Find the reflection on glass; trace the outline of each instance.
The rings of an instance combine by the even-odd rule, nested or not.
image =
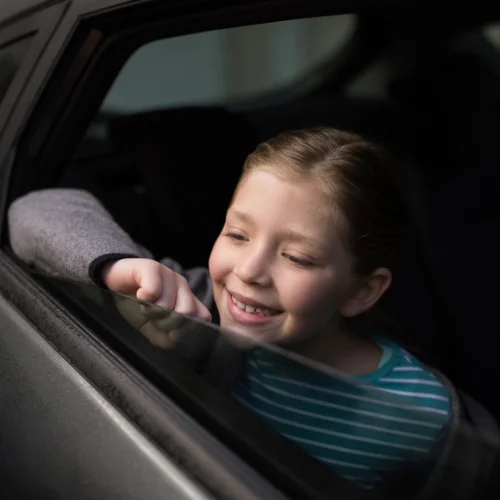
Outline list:
[[[376,338],[383,351],[382,359],[378,369],[364,376],[349,376],[330,367],[312,361],[275,345],[269,345],[171,311],[90,285],[48,278],[53,283],[78,290],[100,306],[115,308],[128,323],[151,342],[178,353],[180,357],[206,356],[209,350],[212,354],[203,374],[216,385],[229,391],[233,398],[317,459],[328,464],[340,475],[365,489],[383,491],[386,486],[409,472],[419,478],[419,489],[411,491],[409,498],[439,498],[452,493],[455,498],[476,498],[478,484],[488,484],[499,449],[497,436],[477,432],[471,427],[459,423],[456,396],[444,377],[430,372],[405,350],[395,352],[396,344]],[[206,350],[198,346],[207,346],[206,338],[216,343],[218,348]]]

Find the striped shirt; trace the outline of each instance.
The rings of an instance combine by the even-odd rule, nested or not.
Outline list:
[[[330,465],[341,475],[365,488],[372,488],[383,479],[400,470],[430,458],[446,431],[447,424],[451,416],[451,396],[441,382],[413,356],[392,342],[376,337],[377,342],[385,353],[384,360],[377,370],[367,375],[355,377],[334,376],[313,369],[268,350],[258,348],[247,355],[245,375],[236,382],[232,389],[232,395],[281,433],[302,447],[316,458]]]

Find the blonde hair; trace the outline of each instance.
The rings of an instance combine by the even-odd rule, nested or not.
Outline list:
[[[240,183],[252,172],[262,169],[281,178],[299,181],[312,181],[326,197],[325,211],[332,214],[344,246],[354,259],[354,271],[361,275],[366,275],[380,267],[392,269],[396,266],[407,228],[404,204],[401,199],[398,187],[394,180],[394,166],[392,160],[382,148],[355,134],[331,128],[323,127],[311,129],[285,132],[274,138],[262,143],[246,158]]]

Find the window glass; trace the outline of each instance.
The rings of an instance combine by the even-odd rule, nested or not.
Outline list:
[[[343,15],[318,18],[304,19],[207,32],[154,42],[140,48],[127,62],[108,94],[102,110],[117,112],[130,112],[171,106],[209,104],[229,104],[241,99],[256,98],[282,89],[299,81],[320,65],[332,61],[352,35],[355,27],[355,15]]]
[[[351,376],[279,346],[261,342],[242,335],[133,298],[81,283],[45,277],[52,285],[78,298],[80,305],[85,302],[106,308],[107,314],[104,319],[113,335],[129,342],[147,345],[175,331],[178,338],[183,338],[165,350],[153,348],[168,357],[158,358],[166,367],[173,357],[197,371],[199,377],[230,396],[232,401],[259,417],[268,426],[285,436],[298,447],[330,467],[341,477],[349,481],[361,491],[372,490],[380,492],[378,498],[394,498],[394,493],[401,484],[413,482],[415,498],[420,498],[419,491],[427,486],[433,494],[442,494],[461,490],[479,478],[488,489],[488,475],[495,459],[500,457],[498,437],[483,429],[484,434],[472,432],[467,426],[450,417],[450,402],[446,379],[436,372],[430,374],[408,351],[402,351],[395,370],[388,369],[394,353],[384,352],[377,376]],[[215,414],[222,411],[209,396],[205,402]],[[218,345],[218,349],[206,349],[209,342]],[[381,343],[385,350],[395,348],[389,343]],[[208,356],[209,362],[200,363],[198,358]],[[468,458],[472,453],[475,458],[475,465]]]
[[[487,25],[483,29],[483,34],[487,39],[491,43],[495,46],[494,47],[500,50],[500,24],[496,23]]]
[[[0,46],[0,103],[1,103],[16,72],[31,43],[32,37],[31,36]]]

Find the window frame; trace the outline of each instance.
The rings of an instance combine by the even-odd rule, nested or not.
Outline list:
[[[31,41],[27,51],[22,58],[7,91],[0,102],[0,138],[18,98],[22,91],[35,65],[63,14],[67,5],[56,5],[40,12],[20,19],[11,23],[0,25],[0,47],[26,38],[31,36]]]
[[[18,44],[27,43],[27,46],[22,48],[25,49],[21,51],[20,58],[14,61],[14,67],[13,71],[8,79],[7,86],[4,93],[0,95],[0,107],[4,100],[7,96],[9,89],[11,85],[14,80],[20,66],[21,66],[24,59],[28,53],[34,38],[37,32],[28,32],[28,33],[9,40],[4,43],[0,42],[0,55],[5,51],[7,52]]]

